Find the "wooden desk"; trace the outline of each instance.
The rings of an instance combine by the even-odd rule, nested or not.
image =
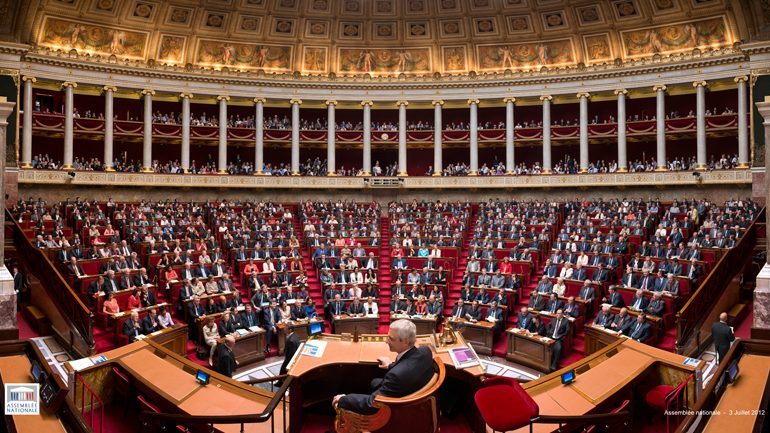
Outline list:
[[[751,354],[747,354],[742,356],[738,362],[739,374],[735,382],[726,388],[714,410],[719,413],[719,416],[711,416],[702,433],[725,432],[748,432],[753,431],[757,416],[757,409],[767,409],[760,406],[767,386],[770,373],[770,357]]]
[[[544,372],[549,372],[553,357],[554,340],[524,331],[517,328],[511,328],[506,331],[508,341],[506,355],[506,359]]]
[[[408,320],[415,324],[416,328],[416,334],[419,335],[432,334],[436,332],[437,320],[435,316],[430,316],[414,317],[406,315],[392,314],[390,318],[391,323],[396,320],[403,319]]]
[[[289,333],[293,331],[297,334],[301,343],[307,340],[309,333],[309,327],[311,323],[322,322],[316,319],[309,321],[305,320],[297,321],[292,321],[291,323],[281,322],[276,325],[278,332],[278,347],[280,355],[284,355],[286,339]]]
[[[187,325],[177,323],[160,331],[157,331],[148,335],[153,341],[173,352],[182,356],[186,356],[187,352],[188,329]]]
[[[36,416],[28,415],[18,415],[12,416],[14,425],[17,432],[67,432],[61,421],[56,414],[51,412],[40,402],[40,414]],[[33,383],[34,381],[30,373],[31,365],[29,358],[23,355],[0,356],[0,383],[6,384],[11,383]]]
[[[464,319],[451,318],[449,323],[457,330],[461,332],[465,340],[472,345],[476,352],[486,355],[491,355],[492,352],[495,324],[487,321],[471,322]]]
[[[339,316],[334,316],[332,320],[332,325],[333,333],[337,334],[348,333],[353,334],[357,331],[359,335],[364,334],[378,334],[379,317],[369,317],[365,316],[361,317],[353,317],[345,315],[341,315]]]
[[[237,362],[241,365],[247,364],[264,360],[265,356],[264,348],[265,346],[265,337],[266,331],[261,328],[256,328],[256,331],[251,331],[245,335],[236,337],[236,343],[233,351]]]
[[[599,325],[595,325],[591,324],[584,327],[584,349],[585,355],[590,355],[615,342],[622,338],[618,332],[609,330]]]

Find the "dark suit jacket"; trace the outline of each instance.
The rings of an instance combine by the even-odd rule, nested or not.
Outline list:
[[[434,373],[434,367],[430,349],[426,347],[412,347],[396,362],[391,364],[384,378],[380,381],[373,381],[373,391],[370,395],[360,394],[349,394],[342,397],[339,401],[339,407],[363,414],[371,414],[378,411],[372,404],[376,396],[380,395],[388,397],[403,397],[420,389],[430,380]]]
[[[288,364],[298,349],[300,344],[300,340],[298,336],[294,331],[287,336],[285,344],[285,358],[283,362],[279,371],[279,375],[287,374],[287,368]]]
[[[360,303],[360,302],[356,305],[355,303],[351,302],[348,308],[348,314],[363,314],[365,313],[364,304]]]
[[[517,327],[521,329],[528,329],[529,325],[531,322],[532,315],[528,313],[524,315],[518,312],[517,317]]]
[[[455,304],[452,311],[451,316],[452,317],[457,317],[458,315],[458,311],[460,308],[459,304]],[[463,318],[465,317],[465,313],[467,312],[467,308],[464,304],[461,311],[459,311],[459,316]]]
[[[559,323],[558,330],[556,327],[557,319],[553,317],[547,327],[546,336],[551,337],[555,335],[556,339],[560,339],[567,335],[569,331],[569,320],[564,316]]]
[[[235,356],[232,350],[225,344],[217,344],[217,368],[218,372],[228,377],[232,377],[233,374],[236,368]]]
[[[725,356],[730,347],[730,343],[735,340],[735,336],[730,328],[727,324],[720,322],[712,324],[712,333],[713,339],[717,353],[718,353],[720,362]]]
[[[483,320],[483,310],[480,306],[474,311],[472,307],[471,308],[467,308],[466,313],[466,315],[470,315],[470,319],[474,319],[478,321]]]
[[[130,318],[124,322],[123,329],[123,334],[128,337],[128,342],[133,343],[138,335],[142,334],[142,330],[140,325],[140,328],[135,330],[134,325],[134,321]]]
[[[627,325],[625,333],[630,337],[640,342],[643,342],[649,338],[651,334],[650,328],[650,324],[648,322],[644,322],[641,326],[638,332],[636,330],[638,321],[635,321]]]

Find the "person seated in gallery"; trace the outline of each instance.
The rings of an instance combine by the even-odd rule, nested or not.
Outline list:
[[[387,356],[378,359],[381,368],[388,369],[383,379],[373,379],[371,383],[372,394],[339,394],[333,398],[333,407],[349,410],[361,414],[374,414],[379,410],[374,405],[374,399],[379,395],[394,398],[403,397],[413,393],[425,386],[434,374],[434,369],[431,350],[427,347],[415,347],[416,337],[416,326],[410,320],[396,320],[391,324],[387,338],[387,343],[390,351],[398,354],[392,364]]]

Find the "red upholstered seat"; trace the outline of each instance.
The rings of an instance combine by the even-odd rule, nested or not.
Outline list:
[[[531,419],[539,414],[539,408],[536,403],[515,380],[504,377],[495,377],[486,380],[475,395],[475,402],[483,419],[495,431],[507,431],[514,430],[529,424]]]
[[[666,400],[669,395],[675,389],[670,386],[666,385],[658,385],[646,393],[645,398],[645,402],[649,407],[661,410],[661,411],[666,409]]]

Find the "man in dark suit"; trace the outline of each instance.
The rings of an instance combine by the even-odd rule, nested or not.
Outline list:
[[[276,301],[271,299],[269,306],[263,310],[263,320],[262,322],[267,333],[266,338],[265,352],[268,353],[270,344],[273,336],[277,333],[276,325],[280,322],[282,318],[280,310],[276,306]]]
[[[466,311],[464,318],[471,321],[479,321],[483,319],[483,309],[479,306],[479,302],[474,300],[471,305]]]
[[[614,286],[610,286],[608,290],[608,294],[606,298],[603,299],[603,302],[608,302],[611,306],[620,308],[625,307],[625,303],[621,294],[617,292],[616,288]]]
[[[645,310],[646,313],[657,317],[662,317],[665,312],[665,303],[662,298],[662,294],[659,292],[655,292],[653,296],[652,300],[650,300]]]
[[[142,319],[142,329],[144,334],[149,334],[156,331],[161,330],[162,328],[159,323],[157,313],[155,309],[150,309],[149,314]]]
[[[637,317],[637,321],[627,325],[624,333],[632,339],[640,342],[644,342],[650,337],[651,333],[650,328],[650,324],[646,322],[646,316],[644,313],[640,313]]]
[[[625,308],[621,308],[620,312],[612,318],[611,323],[607,327],[612,330],[617,331],[622,333],[625,332],[626,328],[634,323],[633,317],[628,314],[628,310]]]
[[[349,306],[347,311],[348,315],[353,316],[362,316],[366,313],[363,305],[358,297],[354,297],[353,300]]]
[[[287,373],[287,368],[290,361],[294,356],[300,345],[300,341],[299,336],[295,333],[293,328],[289,328],[291,333],[286,337],[285,348],[285,358],[283,362],[279,371],[279,376]]]
[[[409,320],[397,320],[391,324],[387,340],[390,351],[397,353],[396,360],[390,364],[390,358],[384,357],[378,359],[381,368],[386,368],[388,371],[383,379],[376,379],[371,382],[372,393],[368,395],[362,394],[336,395],[333,400],[333,406],[364,414],[374,414],[378,409],[372,405],[376,396],[381,395],[387,397],[402,397],[410,394],[422,388],[434,376],[434,367],[430,349],[424,346],[419,348],[414,346],[416,339],[416,326]]]
[[[646,309],[649,302],[647,297],[645,297],[642,289],[637,289],[634,298],[630,302],[629,308],[636,311],[643,311]]]
[[[225,336],[225,343],[217,345],[217,368],[218,372],[228,377],[232,377],[238,363],[235,359],[233,348],[235,344],[235,338],[231,335]]]
[[[528,307],[532,310],[538,311],[543,310],[546,306],[546,302],[541,293],[533,291],[530,297]]]
[[[124,322],[123,327],[123,334],[128,337],[128,343],[133,343],[139,335],[143,334],[142,330],[142,326],[140,322],[138,312],[132,311],[129,319]]]
[[[602,312],[601,310],[594,321],[594,324],[605,327],[609,327],[612,323],[613,319],[610,307],[608,304],[602,305]]]
[[[250,328],[253,326],[259,326],[260,324],[259,316],[254,312],[251,304],[245,304],[245,311],[241,315],[241,322],[242,326],[246,329]]]
[[[562,340],[569,332],[569,320],[563,316],[563,312],[560,308],[556,313],[556,317],[549,323],[546,329],[546,335],[556,341],[553,347],[553,356],[551,365],[550,367],[552,372],[558,369],[558,362],[560,358],[562,349]]]
[[[563,303],[558,299],[557,293],[551,293],[550,298],[546,305],[545,311],[547,311],[554,314],[563,307]]]
[[[458,318],[464,318],[467,311],[467,309],[465,305],[465,302],[461,297],[454,306],[451,315],[451,317]]]
[[[728,317],[726,312],[722,312],[719,317],[719,322],[714,323],[712,326],[712,336],[718,356],[718,360],[720,364],[725,357],[730,347],[731,342],[735,340],[734,334],[730,326],[728,326],[726,322]]]

